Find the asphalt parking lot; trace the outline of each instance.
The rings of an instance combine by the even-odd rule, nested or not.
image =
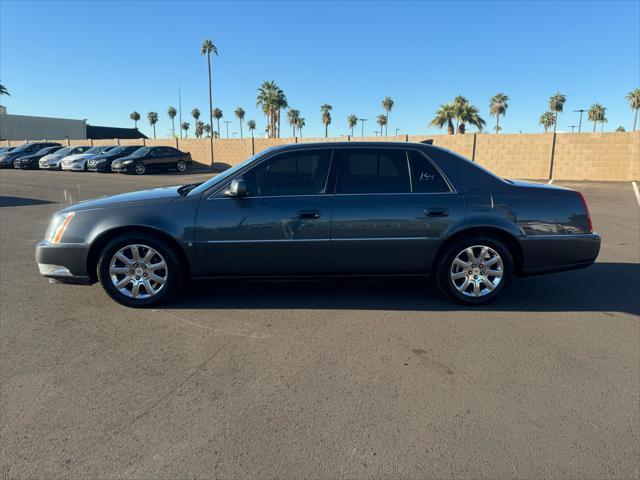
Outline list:
[[[0,334],[1,478],[227,478],[232,477],[311,478],[639,478],[640,466],[640,210],[630,183],[559,183],[584,191],[603,245],[597,264],[586,270],[516,280],[502,298],[486,308],[471,309],[450,304],[432,286],[416,281],[273,283],[206,282],[189,285],[176,300],[157,310],[131,310],[111,302],[99,287],[52,285],[40,277],[33,257],[35,244],[42,238],[51,214],[66,203],[129,190],[196,181],[210,174],[132,176],[13,170],[0,172]]]

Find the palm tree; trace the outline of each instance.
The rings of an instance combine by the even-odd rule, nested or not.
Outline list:
[[[159,117],[157,112],[149,112],[147,115],[148,120],[151,126],[153,127],[154,139],[156,138],[156,128],[155,126],[158,121]]]
[[[328,136],[328,126],[331,122],[331,113],[330,113],[333,107],[326,103],[321,106],[322,122],[325,126],[325,138],[329,137]]]
[[[194,118],[195,124],[195,134],[197,138],[198,136],[198,129],[199,119],[201,115],[201,113],[199,109],[195,108],[193,108],[191,112],[191,116]]]
[[[392,109],[394,105],[394,101],[389,97],[388,96],[383,99],[382,104],[383,107],[386,112],[385,134],[385,136],[387,136],[388,130],[388,122],[389,114]]]
[[[459,112],[469,103],[467,99],[463,96],[459,95],[454,98],[453,103],[454,108],[456,113],[455,117],[456,119],[456,131],[460,130],[459,129],[460,121],[460,117]]]
[[[234,111],[236,118],[238,118],[240,126],[240,135],[242,139],[243,137],[243,121],[245,116],[245,112],[242,107],[238,106]]]
[[[453,135],[454,131],[453,119],[455,118],[456,114],[456,109],[453,104],[449,103],[441,105],[439,109],[436,111],[436,115],[432,121],[430,122],[429,126],[435,126],[442,129],[446,123],[447,127],[448,134]]]
[[[211,65],[211,53],[218,57],[218,51],[216,47],[211,40],[207,39],[202,42],[201,49],[201,55],[207,55],[208,71],[209,99],[210,127],[213,125],[213,119],[212,94],[212,88]],[[211,158],[213,163],[213,142],[211,137],[210,145],[211,151]]]
[[[183,129],[185,133],[185,139],[188,135],[187,134],[190,127],[190,126],[189,122],[185,122],[187,121],[183,122],[182,122],[180,126],[182,131]]]
[[[615,129],[615,132],[626,132],[626,128],[625,130],[624,126],[620,126]]]
[[[254,132],[256,128],[256,123],[254,120],[250,120],[247,122],[247,126],[251,133],[252,138],[254,138]]]
[[[2,95],[11,96],[8,91],[6,87],[2,84],[0,84],[0,95]]]
[[[140,114],[136,111],[133,111],[130,115],[130,119],[134,121],[134,128],[137,129],[137,121],[139,121],[141,117],[140,118]]]
[[[377,123],[380,127],[380,136],[382,136],[383,132],[383,127],[387,126],[388,119],[386,115],[382,114],[381,114],[377,116],[376,124]]]
[[[300,137],[301,139],[302,137],[302,130],[306,123],[304,118],[300,117],[297,121],[297,125],[296,125],[299,131]]]
[[[607,121],[605,116],[606,108],[597,103],[592,105],[588,111],[588,120],[594,122],[593,132],[595,132],[598,121],[602,123],[602,126]]]
[[[637,130],[636,129],[638,115],[638,111],[640,108],[640,88],[636,88],[627,94],[626,98],[629,102],[631,109],[634,110],[634,114],[633,131]]]
[[[219,135],[220,129],[220,120],[223,116],[223,112],[217,107],[213,110],[212,114],[214,119],[216,119],[217,123],[217,131]]]
[[[295,109],[289,109],[287,112],[287,117],[288,123],[292,126],[293,132],[293,136],[295,139],[296,135],[296,130],[297,124],[300,114],[299,110]]]
[[[505,115],[508,105],[509,98],[506,94],[502,93],[496,93],[490,100],[490,104],[489,104],[491,116],[496,116],[496,125],[495,130],[497,134],[502,129],[499,125],[499,121],[500,115]]]
[[[204,123],[201,121],[196,121],[195,132],[194,131],[196,138],[201,138],[203,134],[204,130]]]
[[[473,125],[478,128],[479,131],[483,131],[482,130],[486,124],[485,120],[480,116],[477,107],[476,107],[467,103],[459,105],[456,112],[456,116],[459,122],[458,129],[458,134],[464,134],[466,131],[466,123]]]
[[[177,111],[173,106],[169,106],[167,110],[167,113],[171,120],[172,124],[172,134],[174,138],[176,137],[175,130],[175,116],[177,115]]]
[[[211,125],[207,123],[205,123],[202,128],[203,128],[203,132],[209,137],[211,136]]]
[[[357,125],[358,121],[358,117],[354,114],[352,114],[347,117],[348,128],[351,130],[351,134],[352,138],[354,134],[354,127]]]
[[[281,107],[278,106],[282,99],[278,97],[284,95],[281,89],[276,85],[274,81],[264,81],[258,90],[256,106],[261,107],[262,111],[267,117],[267,133],[268,137],[276,137],[276,128],[278,117],[276,110]]]
[[[555,112],[555,119],[553,124],[554,130],[554,134],[557,128],[558,118],[558,114],[563,112],[563,106],[566,101],[566,96],[558,92],[556,94],[549,98],[549,109],[551,112]]]
[[[555,124],[555,121],[556,117],[553,112],[549,111],[548,111],[544,113],[539,117],[539,124],[543,126],[544,128],[545,133],[547,132],[549,128]]]

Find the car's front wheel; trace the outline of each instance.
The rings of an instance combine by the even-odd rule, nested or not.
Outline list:
[[[477,305],[488,303],[497,297],[511,279],[513,268],[513,259],[508,248],[501,242],[494,238],[486,236],[471,236],[452,244],[446,251],[436,271],[438,287],[448,296],[461,303]]]
[[[101,253],[98,264],[97,271],[98,277],[103,288],[110,297],[121,304],[130,307],[146,307],[156,305],[170,297],[178,289],[181,282],[183,273],[177,255],[166,242],[153,236],[142,233],[134,236],[120,236],[108,243]]]
[[[181,173],[185,172],[187,169],[187,163],[183,160],[178,160],[176,167],[177,171]]]
[[[134,171],[137,175],[141,175],[145,174],[146,170],[146,167],[144,163],[140,162],[139,162],[134,165]]]

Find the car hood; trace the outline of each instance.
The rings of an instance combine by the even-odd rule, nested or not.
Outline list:
[[[87,154],[81,153],[83,154],[75,154],[69,155],[65,157],[64,158],[65,161],[69,160],[73,161],[77,160],[81,160],[91,158],[98,154]]]
[[[20,157],[21,162],[22,161],[27,160],[36,159],[40,158],[40,156],[36,154],[32,154],[28,155]]]
[[[144,157],[129,156],[126,156],[118,158],[113,162],[119,162],[121,163],[128,160],[138,160],[146,158]]]
[[[165,203],[182,197],[178,192],[180,185],[164,187],[138,191],[102,197],[94,199],[83,201],[62,210],[62,212],[72,212],[93,209],[132,205]]]

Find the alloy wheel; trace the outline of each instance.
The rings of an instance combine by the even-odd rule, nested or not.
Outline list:
[[[504,267],[502,259],[495,249],[484,245],[475,245],[466,248],[456,255],[452,263],[450,271],[450,278],[455,288],[462,294],[469,297],[483,297],[494,291],[498,286],[502,280],[504,273]]]
[[[157,295],[166,285],[168,278],[168,271],[167,264],[163,256],[156,250],[146,245],[140,244],[132,244],[120,248],[112,257],[109,264],[109,275],[114,286],[121,294],[134,299],[145,299]]]

